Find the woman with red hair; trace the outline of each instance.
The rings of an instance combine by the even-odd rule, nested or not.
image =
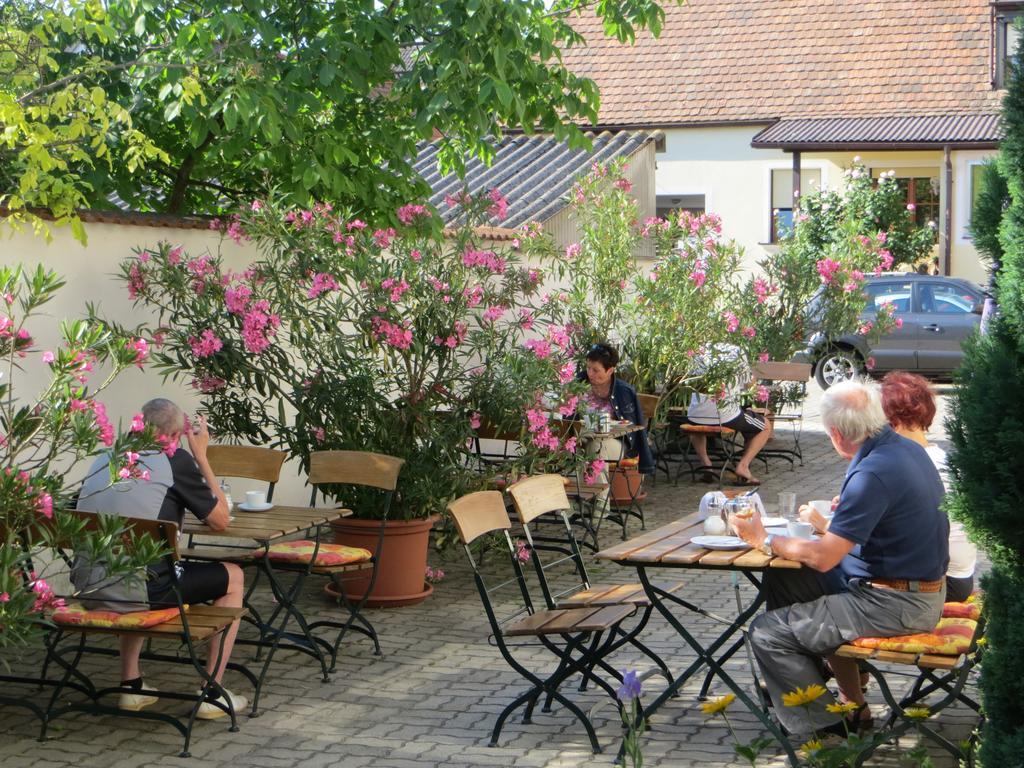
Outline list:
[[[882,381],[882,403],[885,414],[893,429],[899,434],[922,445],[935,465],[948,493],[949,482],[945,450],[929,442],[926,434],[934,419],[936,412],[935,396],[927,380],[917,375],[901,371],[895,371],[887,374]],[[972,593],[977,557],[977,549],[968,539],[962,523],[950,520],[949,548],[950,560],[947,572],[947,602],[962,602]]]

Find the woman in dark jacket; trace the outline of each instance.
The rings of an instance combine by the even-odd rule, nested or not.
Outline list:
[[[607,411],[616,419],[627,420],[635,424],[644,425],[644,416],[635,389],[614,375],[619,359],[618,350],[606,343],[597,343],[592,346],[587,354],[586,372],[580,375],[580,379],[589,381],[591,388],[589,399],[592,406]],[[652,474],[656,468],[648,440],[646,429],[626,435],[619,439],[624,442],[625,456],[638,458],[638,470],[645,474]]]

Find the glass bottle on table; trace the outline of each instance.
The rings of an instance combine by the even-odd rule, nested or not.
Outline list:
[[[220,488],[224,495],[227,505],[229,512],[233,509],[233,502],[231,494],[231,488],[225,479],[220,482]]]

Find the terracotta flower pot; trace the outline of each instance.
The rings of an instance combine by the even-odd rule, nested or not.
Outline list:
[[[386,524],[376,583],[367,603],[367,607],[396,607],[419,603],[432,593],[433,587],[424,581],[430,532],[435,522],[435,517],[408,521],[390,521]],[[332,523],[335,543],[376,551],[380,523],[376,520],[342,519]],[[357,599],[365,593],[370,577],[368,570],[366,575],[357,575],[341,580],[348,599]]]

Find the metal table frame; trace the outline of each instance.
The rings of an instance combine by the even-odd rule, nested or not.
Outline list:
[[[792,744],[766,710],[758,687],[757,700],[751,697],[724,668],[725,663],[746,641],[746,624],[763,605],[764,599],[758,574],[770,568],[801,568],[796,562],[766,555],[755,550],[711,551],[690,543],[690,537],[702,533],[702,517],[694,514],[597,553],[596,558],[636,568],[640,582],[652,604],[697,656],[660,695],[644,708],[643,716],[648,722],[662,705],[703,669],[707,670],[700,694],[703,699],[713,678],[717,677],[762,724],[781,746],[793,766],[799,766],[799,761]],[[745,607],[738,606],[738,615],[730,621],[660,587],[651,580],[647,570],[662,568],[725,571],[742,575],[758,588],[758,595]],[[710,643],[703,645],[686,627],[677,613],[679,608],[725,624],[725,629]],[[723,654],[715,656],[738,632],[744,633]],[[739,579],[733,583],[738,598]]]

